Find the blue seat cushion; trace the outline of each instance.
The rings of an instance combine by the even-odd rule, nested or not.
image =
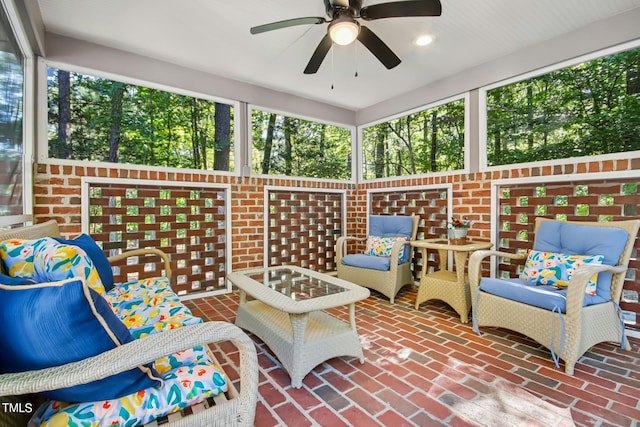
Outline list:
[[[376,256],[361,254],[351,254],[342,258],[342,264],[344,265],[361,268],[378,270],[381,271],[390,271],[390,257],[380,256]]]
[[[573,255],[604,255],[603,264],[613,266],[617,264],[628,239],[628,232],[623,229],[583,225],[554,221],[544,221],[540,225],[536,234],[533,250]],[[598,274],[597,287],[596,294],[607,301],[611,298],[610,290],[612,274],[604,272]]]
[[[374,215],[370,215],[369,220],[369,226],[368,235],[382,237],[406,237],[408,241],[411,240],[413,231],[413,220],[411,216]],[[411,246],[407,244],[404,249],[400,254],[400,263],[403,263],[409,260],[411,252]]]
[[[545,309],[552,310],[558,310],[566,314],[566,300],[567,290],[545,285],[539,285],[519,279],[508,279],[482,278],[480,282],[480,290],[501,297]],[[610,298],[604,298],[599,295],[585,295],[583,306],[587,306],[607,302]]]

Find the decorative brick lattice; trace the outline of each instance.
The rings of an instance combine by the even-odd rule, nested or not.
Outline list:
[[[199,291],[226,289],[226,256],[229,249],[226,234],[229,221],[226,214],[227,196],[224,188],[197,188],[185,186],[174,187],[170,186],[165,187],[121,184],[91,183],[89,188],[90,204],[89,233],[109,256],[131,249],[144,248],[158,248],[167,253],[171,261],[174,291],[183,294]],[[116,266],[116,282],[161,275],[162,265],[154,263],[157,257],[146,260],[135,258]]]
[[[514,253],[523,253],[530,248],[535,237],[533,232],[535,217],[540,216],[560,220],[583,221],[612,221],[638,218],[638,207],[640,203],[640,182],[636,180],[605,181],[549,183],[543,184],[524,184],[500,187],[500,207],[497,244],[499,250]],[[637,255],[640,241],[636,240],[635,250],[629,265],[623,293],[622,309],[636,313],[637,323],[640,322],[640,304],[637,303],[640,286],[637,275],[640,265]],[[497,275],[501,277],[518,277],[523,263],[510,263],[506,258],[499,261]]]
[[[448,218],[447,213],[447,189],[420,189],[404,191],[370,192],[370,213],[377,215],[420,215],[420,220],[416,239],[424,239],[446,237],[446,231]],[[414,251],[412,259],[414,275],[419,279],[423,261],[421,251]],[[430,253],[430,258],[427,262],[428,271],[433,271],[437,264],[437,253]]]
[[[286,264],[299,266],[322,272],[335,270],[335,246],[337,239],[343,232],[343,194],[334,192],[278,190],[269,190],[268,195],[267,239],[268,245],[268,265],[273,266]]]

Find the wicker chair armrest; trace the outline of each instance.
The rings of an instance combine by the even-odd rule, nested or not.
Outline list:
[[[484,259],[493,256],[501,257],[516,260],[526,259],[527,255],[526,253],[518,254],[493,250],[479,250],[471,253],[468,263],[468,273],[471,293],[474,295],[481,279],[481,267]]]
[[[227,322],[208,322],[187,326],[147,336],[90,358],[60,366],[38,370],[16,373],[0,374],[0,396],[27,394],[73,386],[101,379],[153,361],[161,357],[205,343],[221,341],[230,341],[238,348],[240,355],[240,377],[241,385],[237,404],[241,413],[250,413],[253,418],[257,399],[258,377],[258,368],[257,355],[254,343],[239,327]]]
[[[615,274],[624,273],[628,267],[621,265],[615,266],[592,264],[587,264],[578,268],[572,276],[568,284],[567,293],[566,311],[569,318],[579,316],[582,310],[586,289],[589,281],[594,274],[604,272],[609,272]],[[613,302],[619,303],[619,299]]]
[[[127,259],[127,258],[137,256],[143,256],[156,255],[160,257],[164,265],[165,273],[167,278],[171,279],[172,273],[171,269],[170,260],[167,254],[161,250],[156,248],[144,248],[142,249],[137,249],[126,251],[120,254],[108,257],[109,262],[112,263]]]
[[[399,260],[401,252],[406,245],[410,245],[410,241],[397,241],[394,242],[390,256],[390,271],[395,272],[398,268],[399,264]]]
[[[366,238],[363,238],[351,236],[342,236],[337,239],[336,244],[336,263],[339,263],[344,256],[347,255],[346,250],[346,243],[350,241],[356,241],[360,242],[362,241],[366,241]]]

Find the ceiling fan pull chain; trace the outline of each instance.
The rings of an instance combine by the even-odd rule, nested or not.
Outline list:
[[[354,77],[358,78],[358,43],[354,43],[355,55],[355,73]]]
[[[333,80],[334,76],[334,45],[332,41],[331,52],[331,75],[332,79],[331,90],[335,89],[334,88]]]

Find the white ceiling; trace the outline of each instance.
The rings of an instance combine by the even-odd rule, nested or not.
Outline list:
[[[256,35],[249,34],[250,27],[281,20],[309,16],[325,16],[323,0],[38,0],[46,31],[119,49],[245,82],[354,110],[362,109],[497,58],[575,30],[590,23],[640,7],[640,0],[442,0],[442,16],[423,18],[391,18],[365,22],[404,62],[389,71],[361,45],[339,46],[327,55],[317,74],[304,76],[303,71],[314,50],[326,31],[327,24],[291,27]],[[436,42],[426,47],[416,47],[413,40],[423,32],[436,36]],[[364,6],[385,2],[380,0],[364,0]]]

